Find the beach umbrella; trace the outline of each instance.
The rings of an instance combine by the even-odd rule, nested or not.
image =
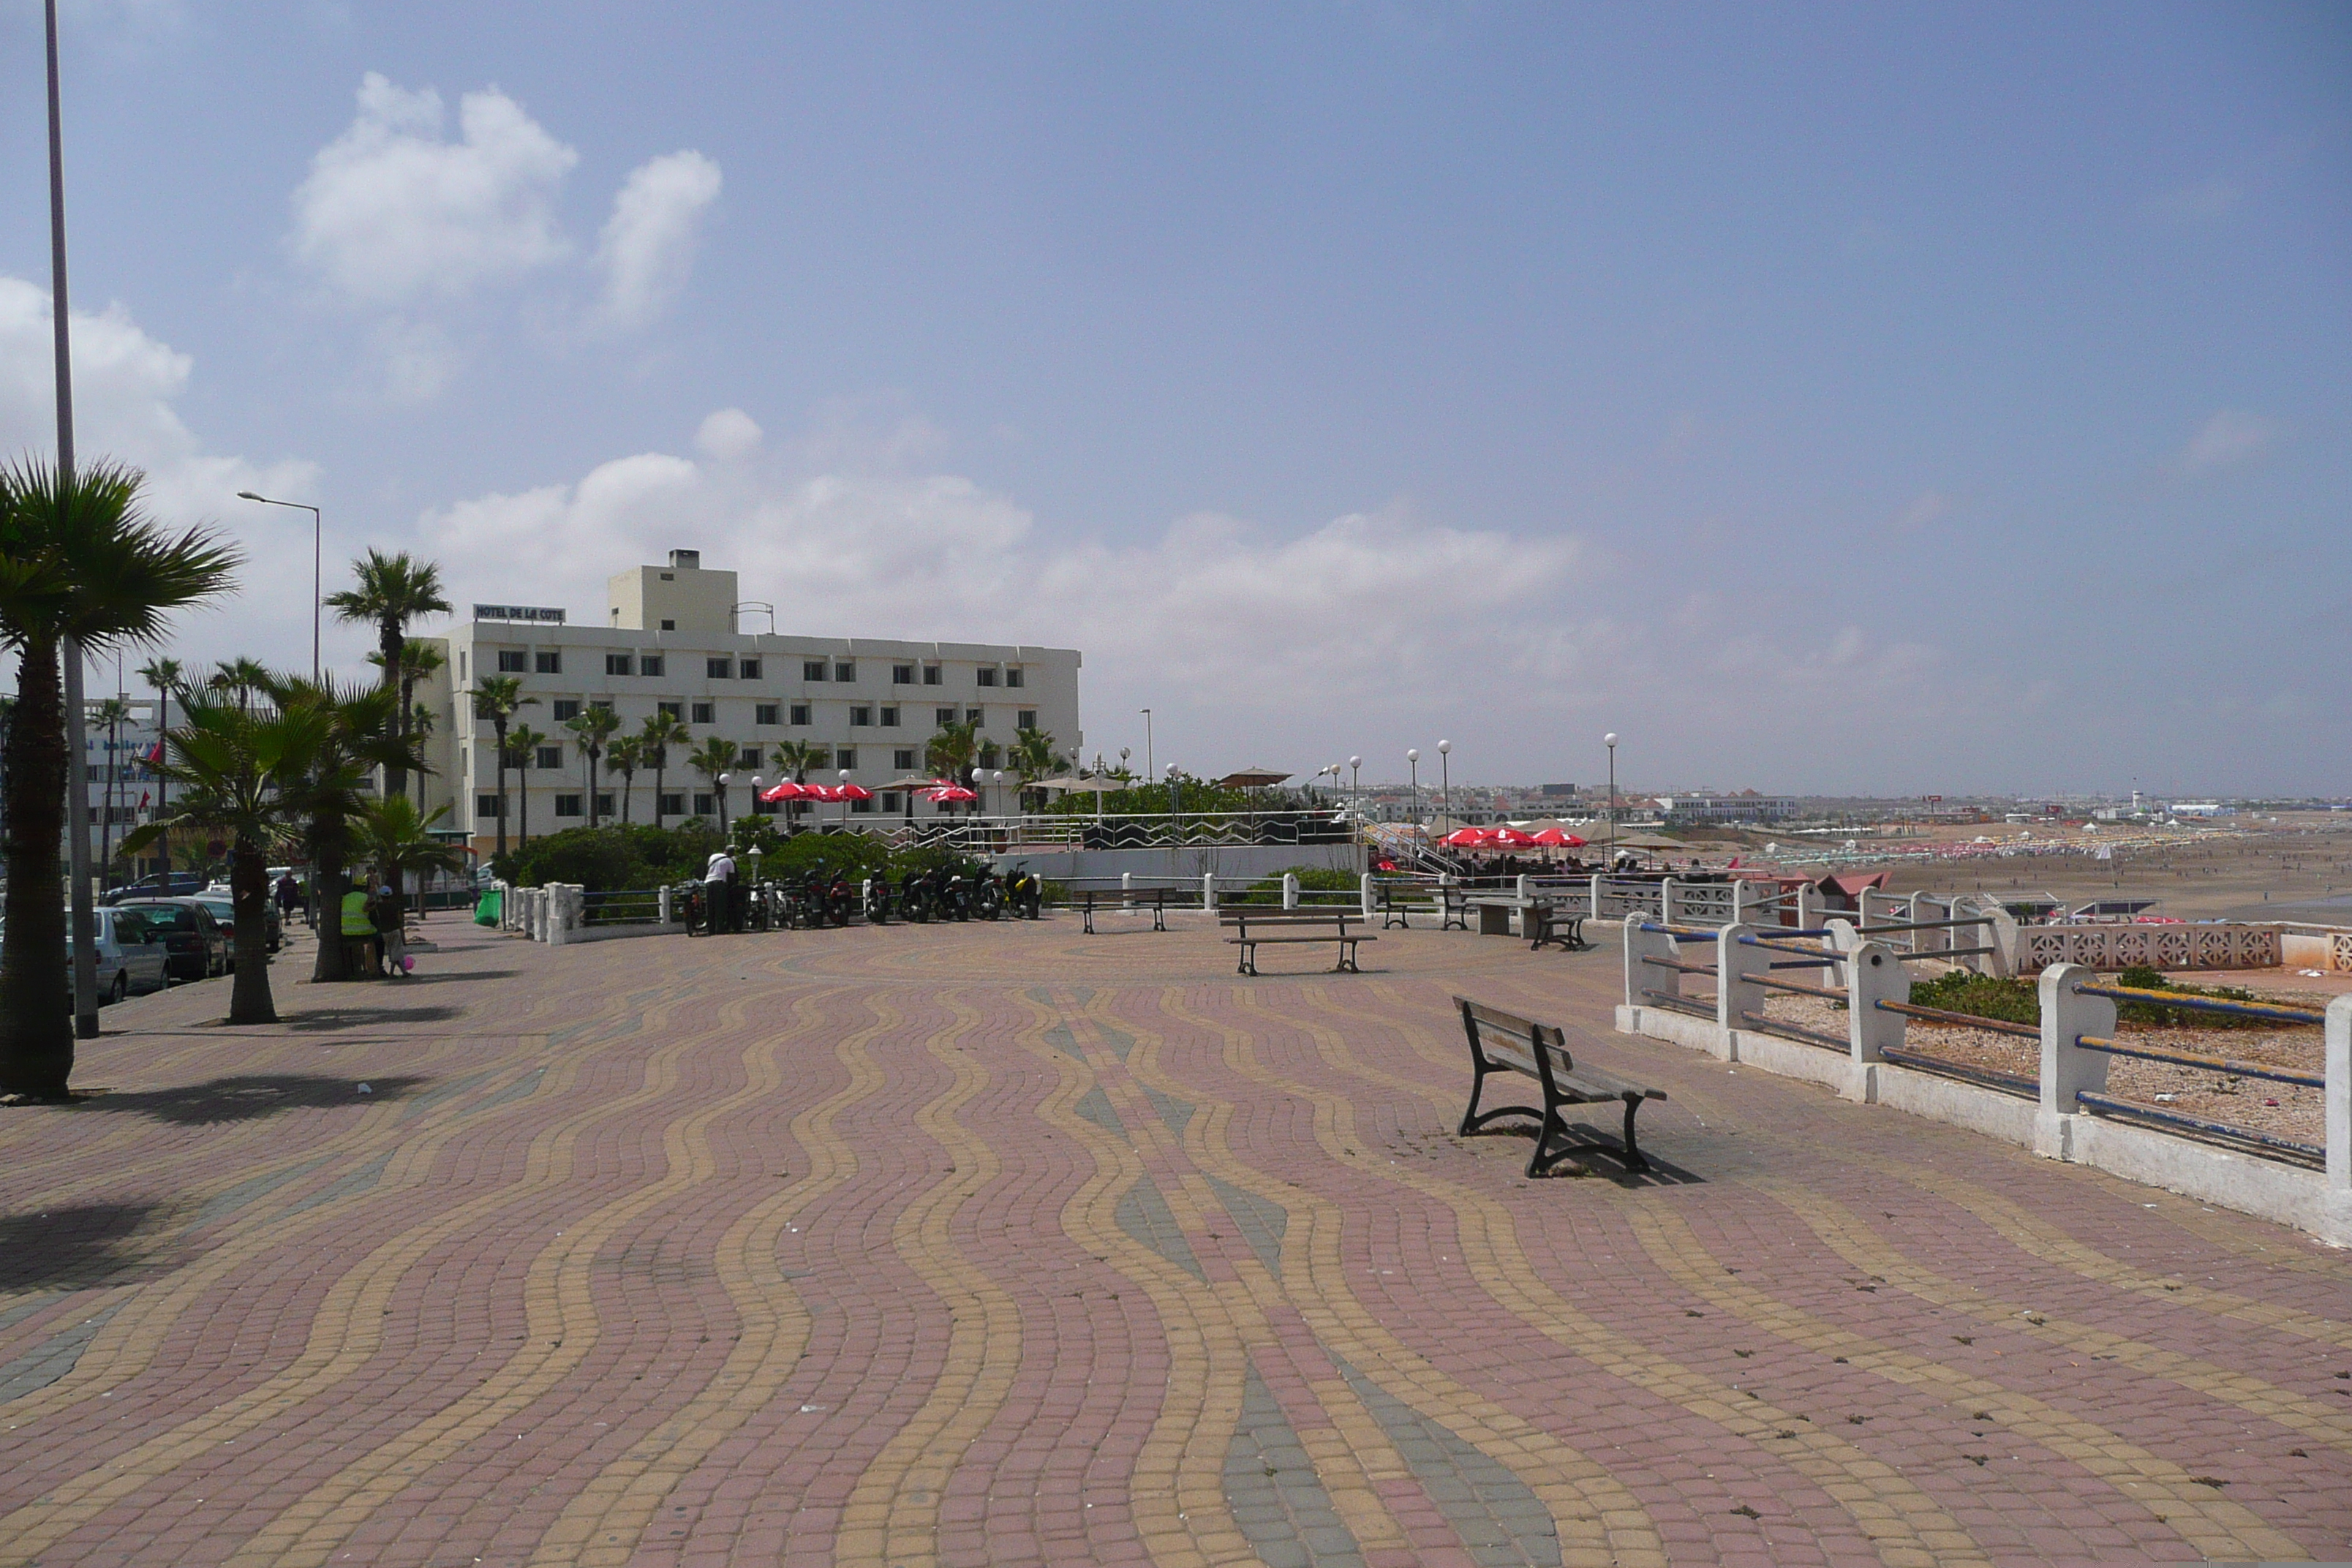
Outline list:
[[[844,783],[835,791],[831,798],[843,801],[870,800],[875,797],[872,791],[854,783]]]
[[[1521,830],[1507,825],[1491,829],[1487,842],[1495,846],[1516,848],[1534,847],[1538,840]]]
[[[1544,847],[1586,847],[1587,840],[1555,826],[1532,836],[1534,844]]]
[[[786,778],[762,793],[760,798],[765,802],[775,803],[807,797],[810,793],[809,788]]]
[[[1457,847],[1474,847],[1486,842],[1486,832],[1480,828],[1465,826],[1444,837],[1439,842],[1444,846]]]
[[[802,798],[825,803],[836,802],[844,798],[839,792],[839,786],[818,784],[809,784],[802,787]]]
[[[936,804],[958,804],[973,802],[979,798],[976,793],[961,785],[950,783],[942,782],[923,792],[926,798]]]

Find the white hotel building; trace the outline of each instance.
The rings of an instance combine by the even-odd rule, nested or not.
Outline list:
[[[801,741],[824,752],[809,780],[835,783],[842,769],[877,795],[846,809],[887,817],[935,810],[884,785],[922,773],[924,745],[943,723],[969,719],[979,722],[985,765],[997,765],[1022,728],[1049,734],[1058,755],[1079,753],[1078,651],[1020,646],[816,637],[740,631],[737,574],[700,567],[698,552],[677,550],[667,566],[640,566],[610,578],[604,625],[573,624],[561,608],[480,605],[443,640],[444,666],[431,703],[437,724],[428,740],[429,804],[451,804],[450,826],[467,829],[478,854],[494,850],[499,819],[494,730],[475,718],[466,692],[486,675],[519,677],[523,695],[538,700],[512,721],[547,735],[528,769],[507,771],[509,841],[523,821],[522,791],[529,790],[528,825],[534,837],[589,822],[585,757],[563,722],[591,705],[610,706],[629,735],[660,707],[670,710],[692,731],[691,748],[722,736],[738,749],[724,806],[730,820],[753,809],[752,775],[778,780],[777,744]],[[712,784],[683,763],[684,747],[672,747],[663,789],[663,820],[719,815]],[[654,774],[641,768],[632,788],[631,821],[654,821]],[[599,816],[617,821],[621,781],[605,769],[598,779]],[[988,810],[1010,801],[991,792]],[[828,819],[845,808],[822,807]]]

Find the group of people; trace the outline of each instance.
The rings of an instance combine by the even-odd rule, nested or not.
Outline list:
[[[415,964],[406,952],[404,904],[391,886],[379,886],[372,891],[363,882],[344,893],[340,914],[340,933],[346,945],[361,947],[369,974],[404,979]]]

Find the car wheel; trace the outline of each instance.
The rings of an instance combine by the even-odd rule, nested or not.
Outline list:
[[[126,1000],[130,994],[130,978],[127,970],[118,972],[117,977],[110,990],[109,1001],[119,1004]]]

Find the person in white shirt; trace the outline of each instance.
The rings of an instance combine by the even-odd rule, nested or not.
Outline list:
[[[735,930],[734,891],[736,878],[736,867],[731,856],[723,850],[711,854],[706,869],[705,881],[706,918],[708,928],[712,933]]]

